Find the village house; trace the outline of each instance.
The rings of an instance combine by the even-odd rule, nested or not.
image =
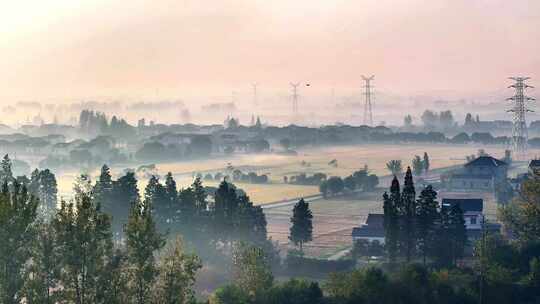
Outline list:
[[[507,178],[507,172],[508,166],[505,162],[490,156],[481,156],[464,165],[464,167],[454,171],[449,175],[446,183],[449,190],[454,191],[467,191],[493,192],[496,186],[505,182]]]
[[[366,240],[370,242],[377,241],[381,244],[385,243],[384,218],[384,214],[379,214],[369,213],[365,223],[359,227],[354,227],[352,231],[352,236],[353,242],[360,240]]]

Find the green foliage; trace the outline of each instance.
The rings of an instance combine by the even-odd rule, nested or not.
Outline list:
[[[295,245],[300,246],[300,251],[303,251],[303,244],[312,240],[313,226],[312,222],[313,216],[311,211],[309,208],[309,203],[304,202],[304,199],[300,199],[300,201],[294,206],[293,210],[293,214],[290,220],[292,224],[290,230],[290,234],[289,238]]]
[[[244,243],[239,243],[234,250],[233,257],[234,277],[235,283],[249,294],[249,296],[256,300],[261,298],[268,289],[272,287],[273,281],[273,277],[268,257],[262,248],[248,245]]]
[[[0,238],[1,242],[0,251],[0,299],[2,303],[10,304],[19,302],[22,296],[21,292],[25,281],[25,277],[24,268],[28,260],[32,255],[32,243],[36,235],[36,229],[35,222],[37,215],[38,200],[28,194],[26,187],[14,182],[10,191],[8,187],[8,180],[4,179],[0,196]]]
[[[61,249],[62,280],[63,290],[65,298],[76,303],[98,302],[98,291],[104,287],[100,285],[100,277],[104,274],[106,262],[112,253],[113,244],[110,229],[110,220],[109,216],[101,212],[99,206],[87,195],[83,195],[68,203],[62,200],[61,207],[53,219],[52,224],[57,240],[57,246]]]
[[[165,304],[181,304],[194,303],[195,299],[194,294],[192,289],[195,282],[195,278],[196,272],[203,266],[200,260],[196,255],[186,254],[184,244],[181,238],[177,238],[175,242],[167,247],[164,254],[160,259],[159,268],[160,275],[158,279],[156,296],[154,302]]]
[[[390,171],[392,175],[396,176],[400,176],[402,173],[403,169],[401,160],[390,160],[386,165],[387,169]]]
[[[417,155],[413,158],[412,163],[412,164],[415,176],[421,176],[424,170],[424,164],[422,158],[419,156]]]
[[[150,299],[152,287],[158,275],[155,252],[163,247],[165,243],[163,236],[157,230],[156,225],[152,216],[152,206],[150,200],[139,201],[134,203],[131,209],[129,219],[125,229],[127,253],[127,260],[130,265],[129,274],[131,280],[129,288],[133,298],[133,302],[139,304],[148,303]]]

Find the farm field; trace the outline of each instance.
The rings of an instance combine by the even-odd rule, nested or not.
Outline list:
[[[363,193],[353,197],[340,197],[316,200],[309,203],[313,216],[313,241],[304,245],[304,250],[306,255],[315,257],[326,258],[334,254],[341,249],[352,246],[351,232],[352,228],[364,223],[369,213],[382,212],[382,200],[381,202],[382,189],[379,191],[367,194]],[[293,206],[289,206],[277,208],[266,209],[265,212],[268,224],[268,234],[274,241],[278,241],[283,253],[288,248],[294,248],[289,242],[288,237],[289,233],[290,221]]]
[[[390,159],[401,159],[404,165],[409,165],[414,155],[421,155],[425,152],[429,153],[432,169],[465,163],[465,156],[476,153],[479,148],[484,148],[486,152],[498,157],[504,155],[504,149],[499,147],[483,147],[468,145],[364,145],[317,148],[309,148],[298,150],[298,155],[257,154],[253,155],[241,154],[228,157],[199,160],[157,164],[157,173],[162,176],[172,171],[180,188],[190,185],[195,173],[208,173],[225,172],[227,167],[231,166],[244,172],[255,172],[259,174],[268,174],[271,183],[265,184],[252,184],[238,183],[239,187],[245,190],[256,204],[262,204],[316,194],[319,187],[283,184],[283,177],[301,173],[312,174],[318,172],[325,173],[329,176],[345,176],[367,165],[370,171],[380,176],[388,175],[385,165]],[[80,172],[65,172],[57,176],[60,196],[70,197],[73,183]],[[113,175],[118,175],[126,168],[112,168]],[[140,177],[140,190],[144,189],[146,178]],[[327,162],[337,159],[337,167],[330,166]],[[90,173],[94,181],[99,172],[95,171]],[[216,182],[204,182],[210,186],[216,186]]]

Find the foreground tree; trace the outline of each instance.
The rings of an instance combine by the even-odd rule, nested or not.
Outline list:
[[[36,235],[36,228],[35,223],[37,212],[38,200],[29,194],[25,187],[14,181],[11,191],[8,186],[8,180],[4,179],[0,195],[0,238],[1,242],[0,249],[0,294],[1,302],[8,304],[22,302],[22,296],[21,292],[24,285],[24,268],[32,254],[32,243]]]
[[[32,245],[32,259],[28,266],[28,278],[25,285],[25,291],[24,295],[29,303],[35,303],[52,304],[57,303],[61,298],[61,293],[59,287],[61,275],[61,254],[55,234],[50,224],[43,224],[39,226],[34,242]]]
[[[430,167],[430,160],[428,155],[427,152],[424,152],[423,159],[424,171],[427,173],[429,171]]]
[[[164,255],[160,258],[159,270],[160,274],[158,280],[155,302],[165,304],[186,304],[195,302],[193,287],[195,280],[196,272],[203,266],[200,260],[196,255],[186,254],[184,244],[181,238],[177,238],[175,242],[166,246]]]
[[[309,208],[309,203],[304,202],[304,199],[300,199],[298,203],[294,206],[293,210],[293,214],[290,220],[291,220],[292,225],[290,229],[290,234],[289,239],[296,245],[300,247],[300,251],[303,252],[303,244],[312,240],[312,235],[313,227],[312,222],[313,216],[311,211]]]
[[[99,303],[98,293],[105,287],[99,283],[106,283],[99,280],[106,272],[105,264],[112,254],[113,244],[109,216],[101,212],[99,204],[95,203],[90,196],[84,194],[70,203],[62,202],[61,206],[53,220],[52,225],[57,238],[57,245],[61,251],[61,265],[63,269],[61,279],[66,298],[71,302],[79,304],[90,303]]]
[[[254,246],[250,246],[244,243],[239,243],[234,251],[233,258],[233,263],[235,284],[247,292],[254,301],[261,300],[264,293],[273,285],[273,276],[271,270],[269,261],[267,256],[262,248]]]
[[[155,255],[156,251],[162,248],[165,244],[164,238],[157,230],[152,214],[152,206],[149,200],[135,202],[132,206],[127,224],[125,229],[127,253],[127,261],[130,266],[129,270],[130,284],[129,288],[133,299],[133,303],[142,304],[147,303],[151,301],[151,289],[156,279],[158,272]]]

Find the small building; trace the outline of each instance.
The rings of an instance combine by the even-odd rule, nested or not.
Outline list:
[[[448,178],[448,189],[455,191],[469,191],[492,192],[494,191],[496,186],[505,183],[507,178],[507,172],[508,166],[505,162],[490,156],[481,156],[464,165],[464,167],[451,173]]]
[[[365,223],[359,227],[354,227],[352,231],[352,236],[353,242],[359,240],[377,241],[381,244],[385,243],[384,218],[384,214],[376,214],[370,213],[367,218]]]
[[[463,211],[466,228],[467,230],[474,229],[481,229],[481,226],[484,219],[483,210],[483,199],[479,198],[443,198],[441,204],[443,208],[450,208],[458,204],[460,208]]]

